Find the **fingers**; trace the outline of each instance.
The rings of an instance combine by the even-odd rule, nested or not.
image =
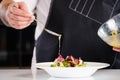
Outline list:
[[[25,12],[29,12],[25,3],[23,2],[18,2],[19,6],[19,9],[21,9],[25,11]]]
[[[31,15],[28,10],[25,11],[20,8],[17,7],[21,6],[17,3],[15,3],[11,4],[8,8],[9,12],[15,15],[26,17],[30,17]]]
[[[111,48],[115,51],[120,52],[120,48]]]
[[[6,15],[9,16],[10,19],[12,19],[12,20],[16,20],[16,21],[29,21],[32,15],[28,14],[28,15],[22,15],[22,13],[21,14],[17,14],[17,12],[16,13],[10,12]],[[19,11],[19,10],[18,10]],[[19,13],[19,12],[18,13]]]
[[[11,23],[9,23],[13,28],[18,29],[23,29],[30,25],[33,21],[33,19],[28,19],[19,17],[21,18],[21,20],[17,19],[19,20],[9,17],[11,18],[8,18],[8,21]],[[23,20],[22,21],[22,19],[23,19]]]
[[[7,11],[6,18],[6,19],[10,25],[11,26],[16,29],[21,29],[25,28],[31,24],[34,20],[32,17],[32,14],[30,13],[29,12],[25,4],[26,3],[20,2],[16,2],[18,3],[14,3],[9,6]]]

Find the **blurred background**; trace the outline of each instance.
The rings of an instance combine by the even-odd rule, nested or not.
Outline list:
[[[0,68],[30,68],[31,64],[31,60],[33,52],[34,42],[34,30],[35,32],[36,23],[34,22],[27,28],[22,30],[18,30],[8,27],[6,27],[0,20]]]

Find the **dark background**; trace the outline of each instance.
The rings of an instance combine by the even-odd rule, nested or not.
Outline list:
[[[8,27],[6,27],[0,20],[0,68],[30,68],[31,64],[31,60],[33,52],[34,42],[34,33],[36,24],[35,22],[30,25],[29,27],[22,30],[18,30]]]

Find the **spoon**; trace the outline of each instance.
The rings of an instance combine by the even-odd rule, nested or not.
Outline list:
[[[58,37],[59,43],[59,49],[58,53],[61,53],[61,50],[60,52],[61,44],[60,46],[61,42],[61,39],[62,35],[52,31],[46,28],[43,29],[50,34]],[[43,25],[44,25],[42,21],[38,21],[38,20],[34,18],[35,21]]]

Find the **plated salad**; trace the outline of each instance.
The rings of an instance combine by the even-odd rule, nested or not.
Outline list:
[[[85,64],[81,58],[77,59],[72,56],[68,56],[65,58],[63,58],[63,57],[60,53],[59,56],[55,59],[53,64],[51,64],[51,67],[82,67],[80,66],[85,67],[87,65],[86,62]]]

